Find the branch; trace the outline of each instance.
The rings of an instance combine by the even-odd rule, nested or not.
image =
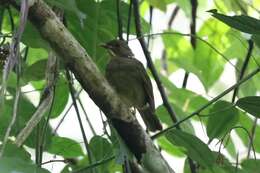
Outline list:
[[[128,13],[127,26],[127,43],[129,41],[130,29],[131,22],[132,10],[132,0],[130,0],[129,5]]]
[[[35,112],[20,133],[17,135],[15,143],[17,146],[21,146],[36,126],[41,120],[47,111],[49,111],[52,105],[54,96],[54,89],[56,84],[58,73],[57,68],[58,68],[56,55],[53,54],[55,53],[51,51],[48,58],[46,72],[45,72],[46,77],[47,85],[45,88],[41,97],[40,103]],[[46,131],[47,127],[47,123],[44,128]],[[45,139],[44,135],[42,141],[42,143]],[[44,131],[43,134],[45,133]]]
[[[68,69],[66,67],[66,76],[68,83],[70,94],[72,98],[73,105],[76,113],[80,128],[83,139],[85,146],[85,148],[87,152],[89,164],[92,164],[92,156],[89,146],[85,131],[83,125],[80,115],[76,100],[75,94],[75,90],[72,83],[71,75]],[[94,170],[89,171],[92,173],[93,171]]]
[[[173,23],[173,22],[177,15],[180,9],[179,5],[178,7],[177,5],[174,9],[168,22],[168,29],[170,29]]]
[[[248,66],[249,61],[253,51],[254,43],[252,40],[248,40],[248,51],[244,61],[239,75],[238,80],[241,80],[244,76],[246,69]],[[237,87],[236,89],[235,87],[232,98],[232,103],[234,103],[239,89],[239,87]]]

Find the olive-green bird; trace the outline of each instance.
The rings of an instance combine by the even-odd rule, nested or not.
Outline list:
[[[135,58],[131,50],[128,46],[126,41],[122,40],[113,40],[102,45],[102,47],[106,48],[111,56],[110,62],[108,64],[106,68],[106,77],[111,86],[114,88],[120,97],[129,107],[133,107],[137,109],[142,117],[149,131],[161,130],[162,126],[159,120],[155,114],[155,107],[153,91],[151,81],[142,63]]]

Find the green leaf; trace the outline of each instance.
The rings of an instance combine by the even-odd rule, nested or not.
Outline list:
[[[223,5],[229,10],[230,13],[230,11],[241,12],[241,10],[245,10],[243,11],[247,12],[247,8],[249,7],[246,2],[242,1],[244,0],[239,0],[233,1],[235,0],[231,0],[229,1],[222,1]]]
[[[224,58],[220,55],[207,44],[201,40],[197,39],[197,45],[194,51],[189,41],[183,36],[176,34],[166,34],[162,36],[164,44],[166,49],[168,60],[170,62],[177,65],[180,68],[182,68],[189,72],[193,73],[198,76],[207,91],[214,83],[215,83],[220,76],[223,70],[224,62],[225,62]],[[209,20],[204,24],[198,33],[198,35],[207,36],[208,38],[207,42],[209,42],[214,48],[216,44],[220,48],[216,48],[218,51],[225,50],[224,41],[228,41],[223,38],[223,34],[228,31],[228,27],[223,27],[223,24]]]
[[[196,48],[194,53],[193,62],[192,62],[196,68],[196,71],[190,71],[197,75],[203,84],[206,90],[207,90],[218,80],[224,69],[224,66],[226,62],[227,64],[227,60],[214,50],[208,45],[204,42],[197,40]],[[225,35],[231,30],[225,25],[215,20],[209,19],[208,20],[204,22],[204,23],[200,29],[197,34],[201,37],[207,37],[206,41],[212,46],[216,49],[221,52],[224,52],[229,45],[227,36]]]
[[[100,136],[94,136],[90,141],[89,146],[93,156],[93,160],[97,162],[97,161],[101,161],[110,157],[113,155],[113,148],[111,144],[111,143],[108,142],[108,140]],[[111,163],[112,162],[108,162],[104,164],[103,164],[96,168],[97,172],[98,173],[108,173],[109,171],[109,167]]]
[[[211,12],[213,17],[214,17],[223,22],[231,27],[232,27],[246,33],[253,34],[260,34],[260,20],[258,20],[252,17],[244,15],[234,16],[228,16],[218,13],[217,10],[211,10],[207,12]]]
[[[244,97],[240,99],[236,102],[236,106],[237,106],[245,111],[258,118],[260,118],[260,97],[258,96],[247,96],[249,97]]]
[[[178,88],[167,78],[166,77],[161,75],[160,77],[163,84],[163,86],[165,86],[169,94],[169,99],[173,104],[173,108],[177,107],[176,108],[177,115],[179,115],[179,118],[182,118],[195,111],[203,105],[207,103],[208,101],[207,99],[191,91],[186,89]]]
[[[45,78],[45,74],[47,62],[47,60],[45,59],[41,60],[40,60],[36,62],[30,66],[25,69],[24,74],[24,78],[28,81],[32,81],[43,80]]]
[[[183,148],[173,145],[163,136],[164,137],[160,137],[157,141],[161,149],[162,149],[167,152],[167,153],[172,155],[175,156],[179,157],[183,157],[186,155],[181,151],[185,150]]]
[[[66,12],[70,12],[76,14],[74,15],[78,15],[77,16],[81,23],[82,22],[86,19],[86,14],[85,14],[79,10],[78,6],[77,5],[75,0],[47,0],[48,3],[52,5],[60,8],[66,11]]]
[[[244,127],[247,131],[247,133],[244,129],[240,128],[236,129],[236,132],[242,141],[245,146],[248,146],[250,137],[248,135],[252,129],[252,126],[253,128],[255,122],[244,112],[241,112],[240,110],[240,118],[239,122],[240,126]],[[254,143],[253,141],[254,146],[260,146],[260,126],[258,125],[256,125],[255,130]],[[258,152],[260,152],[260,147],[255,147],[255,151]]]
[[[166,10],[167,5],[165,1],[166,0],[159,0],[161,1],[155,0],[146,0],[150,5],[156,8],[160,9],[160,10],[165,12]]]
[[[85,155],[84,154],[81,147],[79,143],[73,140],[68,138],[55,136],[55,137],[52,138],[52,141],[50,147],[48,148],[48,152],[54,154],[56,154],[62,156],[66,158],[70,158],[77,157]]]
[[[41,173],[50,173],[50,172],[42,168],[40,168],[36,165],[27,162],[22,159],[14,157],[3,157],[1,158],[0,159],[0,172],[5,173],[36,173],[34,172]]]
[[[220,101],[216,102],[210,111],[209,118],[207,124],[207,134],[210,140],[210,141],[215,138],[220,138],[224,135],[238,122],[239,118],[238,110],[230,103],[225,101]]]
[[[31,155],[22,147],[18,148],[13,142],[9,141],[8,141],[5,147],[4,154],[3,152],[3,157],[7,157],[18,158],[30,163],[31,161]],[[2,149],[2,145],[0,145],[0,149]]]
[[[185,148],[186,151],[184,151],[190,158],[196,161],[201,165],[207,168],[211,168],[214,163],[215,159],[213,154],[206,144],[204,143],[198,138],[197,137],[182,131],[178,130],[172,130],[166,134],[166,137],[172,144]]]
[[[31,65],[35,63],[40,60],[45,59],[49,58],[48,57],[48,53],[45,49],[37,48],[29,48],[27,57],[26,61],[27,65]]]
[[[55,118],[59,116],[64,110],[68,102],[69,98],[69,91],[67,82],[65,78],[61,76],[58,80],[56,85],[54,98],[53,103],[51,114],[51,118]]]
[[[30,21],[27,21],[25,29],[22,35],[22,39],[21,39],[24,44],[30,47],[35,48],[43,48],[47,50],[50,48],[49,44],[42,38],[39,32],[35,27]]]
[[[241,164],[242,169],[248,172],[250,172],[254,173],[259,172],[259,169],[260,161],[258,158],[257,160],[253,159],[245,159],[247,160],[243,160]]]
[[[34,105],[24,96],[21,96],[19,102],[18,111],[17,115],[19,115],[11,131],[10,137],[11,136],[16,136],[25,126],[28,122],[32,115],[35,111],[36,109]],[[5,105],[3,106],[4,110],[0,110],[0,122],[7,122],[5,123],[0,123],[0,139],[3,139],[3,137],[5,133],[11,119],[13,112],[14,99],[10,99],[5,101]],[[35,147],[36,131],[35,129],[25,141],[25,145],[31,147]],[[51,134],[51,129],[49,125],[47,126],[46,137],[46,141],[45,145],[47,148],[50,143],[52,135]],[[8,87],[8,92],[13,96],[15,92],[16,91],[9,88]]]
[[[209,169],[206,169],[199,172],[201,173],[231,173],[226,170],[218,166],[215,166]]]
[[[247,40],[245,40],[242,36],[241,32],[238,31],[233,29],[231,29],[225,34],[228,40],[226,44],[224,45],[227,45],[226,49],[224,51],[224,55],[230,60],[236,58],[243,60],[244,60],[245,55],[246,57],[248,47]],[[235,50],[237,51],[234,51]]]
[[[164,106],[165,105],[160,105],[156,110],[156,114],[162,122],[168,126],[170,126],[174,124],[172,119],[168,112]],[[186,113],[183,112],[179,106],[175,104],[171,104],[171,106],[174,110],[176,114],[178,120],[180,120],[186,117]],[[190,121],[191,120],[187,120],[187,121],[182,123],[180,126],[183,129],[187,132],[194,134],[194,130],[192,125]]]

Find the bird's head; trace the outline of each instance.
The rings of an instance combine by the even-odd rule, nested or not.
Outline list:
[[[122,40],[118,40],[117,39],[113,40],[101,45],[102,47],[106,48],[112,57],[132,57],[133,55],[132,51],[131,50],[128,46],[126,41]]]

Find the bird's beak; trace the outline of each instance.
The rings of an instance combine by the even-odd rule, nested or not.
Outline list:
[[[103,44],[98,45],[106,49],[110,49],[111,47],[105,43],[101,43]]]

